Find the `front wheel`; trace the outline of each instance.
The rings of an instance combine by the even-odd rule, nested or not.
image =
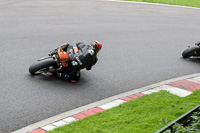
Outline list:
[[[188,58],[192,56],[198,56],[200,52],[200,47],[191,47],[193,48],[189,48],[185,50],[184,50],[182,54],[183,58]]]
[[[46,71],[50,69],[52,68],[50,67],[56,67],[56,65],[57,65],[55,61],[51,60],[42,60],[44,61],[40,61],[34,64],[33,64],[29,67],[29,71],[32,75],[41,74],[42,71]]]

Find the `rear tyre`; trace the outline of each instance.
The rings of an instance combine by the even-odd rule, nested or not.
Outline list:
[[[188,58],[192,56],[196,56],[199,55],[200,49],[200,47],[191,47],[193,48],[189,48],[184,51],[183,52],[182,54],[183,58]]]
[[[34,64],[32,64],[29,68],[29,72],[33,75],[35,75],[40,74],[40,70],[47,69],[52,66],[53,67],[57,66],[56,65],[56,62],[52,60],[42,60],[44,61],[40,61]]]

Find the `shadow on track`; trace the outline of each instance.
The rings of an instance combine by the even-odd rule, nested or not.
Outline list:
[[[192,66],[192,64],[196,66],[199,66],[200,64],[200,57],[196,57],[184,58],[181,57],[181,60],[185,62],[185,64],[186,62],[188,66],[189,64],[188,68],[189,67],[191,63]]]
[[[52,76],[46,75],[34,75],[28,74],[26,75],[27,79],[32,81],[33,82],[37,82],[37,83],[42,85],[43,83],[43,85],[47,84],[55,86],[58,86],[58,88],[62,87],[61,88],[65,87],[63,88],[77,89],[81,87],[81,86],[81,85],[86,84],[88,77],[87,79],[88,75],[83,72],[82,71],[82,76],[78,82],[74,83],[72,83],[69,79],[65,78],[60,78],[56,76],[58,75],[50,75]],[[76,87],[79,86],[80,86],[80,87]]]

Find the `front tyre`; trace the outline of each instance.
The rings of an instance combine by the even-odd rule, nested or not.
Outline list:
[[[200,47],[191,47],[193,48],[189,48],[184,51],[183,52],[182,54],[183,58],[188,58],[192,56],[196,56],[199,55],[200,49]]]
[[[44,61],[40,61],[36,63],[31,65],[29,68],[29,72],[33,75],[40,74],[42,70],[43,71],[49,69],[51,67],[55,67],[57,65],[55,61],[51,60],[42,60]]]

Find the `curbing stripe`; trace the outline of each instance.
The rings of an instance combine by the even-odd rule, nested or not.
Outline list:
[[[118,104],[114,102],[111,102],[107,103],[103,105],[99,106],[99,108],[101,108],[105,110],[110,109],[114,107],[118,106]]]
[[[139,93],[132,95],[127,96],[123,98],[120,98],[120,100],[122,100],[126,102],[130,100],[132,100],[142,96],[146,94],[142,93],[144,92],[140,93]],[[147,92],[147,91],[146,90],[146,92]]]
[[[125,98],[121,98],[121,100],[128,101],[132,99],[133,98],[127,97],[123,97]]]
[[[60,127],[68,124],[70,124],[62,120],[59,121],[52,124],[53,125],[57,127]]]
[[[120,99],[116,100],[113,101],[100,106],[98,107],[104,109],[105,110],[110,109],[119,105],[125,102],[126,102],[126,101]]]
[[[96,114],[96,113],[90,110],[88,110],[84,112],[81,113],[87,116],[93,115]]]
[[[126,102],[126,101],[120,99],[116,100],[113,101],[100,106],[98,107],[104,109],[105,110],[110,109],[119,105],[125,102]]]
[[[89,109],[92,111],[96,113],[103,112],[104,110],[104,109],[96,107],[96,108]]]
[[[165,90],[170,92],[171,93],[180,97],[184,97],[190,95],[192,92],[187,91],[179,88],[166,85],[165,85],[158,87],[154,88],[154,90]]]
[[[117,104],[117,106],[121,104],[126,102],[126,101],[119,99],[114,101],[113,102]]]
[[[69,117],[62,120],[68,123],[74,122],[78,120],[79,119],[77,119],[73,117]]]
[[[146,94],[140,93],[136,93],[138,94],[134,94],[139,97],[140,97]]]
[[[200,88],[200,84],[199,83],[191,82],[193,81],[183,80],[178,80],[180,81],[176,81],[168,84],[170,86],[171,86],[183,89],[188,90],[188,89],[192,90],[192,91]]]
[[[56,126],[50,124],[48,125],[47,125],[43,127],[41,127],[43,130],[50,131],[56,128]]]
[[[151,94],[155,92],[159,92],[156,90],[151,89],[151,90],[146,91],[142,92],[143,94],[147,95]]]
[[[134,94],[135,95],[126,96],[132,99],[134,99],[138,98],[138,96]]]
[[[29,133],[45,133],[46,131],[41,129],[40,127],[39,129],[37,129]]]
[[[77,119],[82,119],[86,117],[86,115],[81,113],[71,116]]]

